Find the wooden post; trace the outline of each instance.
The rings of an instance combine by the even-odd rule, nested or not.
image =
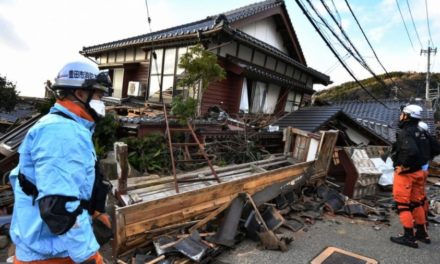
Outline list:
[[[284,129],[284,139],[285,143],[284,150],[284,155],[287,156],[291,152],[292,134],[292,129],[290,126]]]
[[[323,171],[327,174],[330,164],[330,163],[333,157],[333,153],[334,149],[338,136],[338,131],[334,130],[331,130],[327,131],[322,131],[322,136],[318,152],[318,155],[316,163],[317,163],[317,169]]]
[[[114,145],[116,161],[117,161],[118,177],[118,188],[117,188],[120,195],[124,195],[127,194],[127,189],[128,167],[128,145],[122,142],[115,142]]]

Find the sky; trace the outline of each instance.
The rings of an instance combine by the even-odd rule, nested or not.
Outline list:
[[[78,52],[84,47],[148,33],[146,0],[0,0],[0,75],[15,83],[20,95],[42,97],[44,93],[44,84],[46,80],[52,80],[65,63],[76,60],[85,60]],[[409,71],[426,72],[427,62],[427,55],[420,55],[420,49],[427,49],[429,37],[425,4],[425,0],[408,0],[414,20],[416,30],[414,29],[406,0],[398,0],[413,46],[410,42],[396,4],[396,0],[348,0],[353,10],[383,65],[387,71]],[[148,0],[148,8],[151,19],[151,27],[154,31],[194,21],[253,3],[260,0]],[[329,75],[334,85],[353,80],[340,64],[308,21],[294,0],[285,0],[289,15],[298,38],[308,66]],[[336,7],[344,30],[375,73],[380,74],[384,72],[378,63],[343,0],[325,0],[332,10]],[[440,0],[426,0],[433,48],[440,44]],[[354,59],[347,56],[346,62],[358,78],[372,77]],[[440,72],[440,60],[437,55],[432,57],[431,69],[435,72]],[[325,10],[319,0],[311,0],[321,14],[326,14]],[[331,42],[343,57],[346,53],[333,37]],[[315,86],[316,91],[326,87]],[[326,20],[332,22],[327,14]]]

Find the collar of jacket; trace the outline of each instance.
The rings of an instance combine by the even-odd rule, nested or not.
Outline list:
[[[94,129],[95,125],[95,123],[86,118],[83,117],[74,112],[69,108],[67,108],[63,102],[63,104],[59,104],[61,103],[57,101],[54,105],[50,110],[50,113],[60,111],[66,114],[74,119],[74,120],[88,129],[92,131]],[[89,118],[92,120],[93,120],[91,117]],[[71,104],[74,104],[72,101]],[[79,106],[76,107],[80,108]]]
[[[419,120],[415,119],[408,119],[410,120],[403,121],[399,121],[400,125],[399,124],[399,128],[403,129],[409,127],[416,127],[418,124]]]
[[[80,117],[89,121],[94,122],[94,120],[90,114],[85,110],[77,104],[69,100],[57,100],[56,103],[60,104],[71,112]]]

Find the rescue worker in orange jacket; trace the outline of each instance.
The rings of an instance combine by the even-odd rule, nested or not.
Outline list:
[[[426,134],[421,132],[418,127],[418,123],[421,118],[422,107],[416,105],[407,105],[401,109],[399,120],[399,126],[400,130],[396,142],[393,146],[392,157],[395,168],[393,187],[393,195],[394,199],[397,204],[397,210],[399,214],[400,221],[404,229],[404,234],[389,238],[392,242],[411,247],[418,248],[417,240],[426,243],[430,243],[430,239],[426,230],[425,224],[426,222],[423,204],[425,196],[425,190],[424,173],[422,168],[428,161],[426,150],[429,150],[430,142]],[[414,225],[415,224],[416,232],[414,235]]]

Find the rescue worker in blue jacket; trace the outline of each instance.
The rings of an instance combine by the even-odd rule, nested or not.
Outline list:
[[[111,93],[111,83],[107,75],[99,72],[97,66],[84,62],[73,62],[65,65],[58,74],[52,87],[57,99],[50,112],[39,120],[28,132],[19,149],[19,165],[10,173],[10,181],[13,187],[15,200],[10,232],[10,236],[16,246],[14,263],[104,263],[99,253],[99,246],[92,229],[92,216],[99,216],[99,220],[107,226],[111,227],[108,215],[99,213],[92,199],[95,195],[95,165],[96,157],[92,137],[96,120],[105,115],[105,106],[101,99],[105,93]]]

